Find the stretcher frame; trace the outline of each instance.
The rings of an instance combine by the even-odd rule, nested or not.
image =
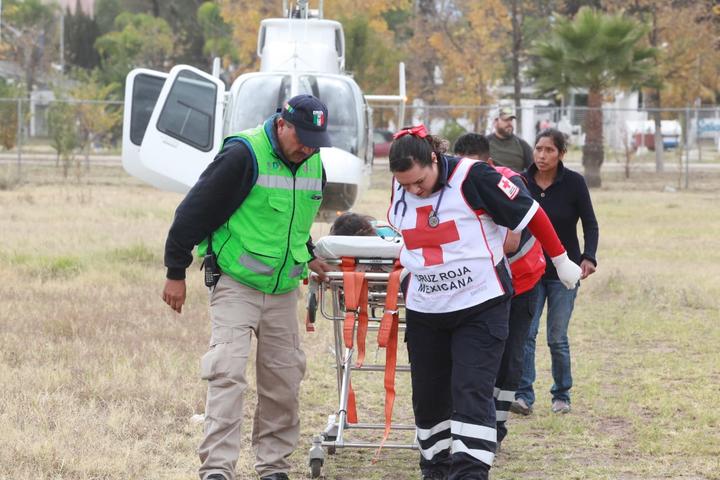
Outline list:
[[[385,423],[348,423],[347,413],[352,373],[358,371],[385,371],[385,364],[364,364],[358,367],[353,363],[357,344],[350,347],[345,346],[343,334],[345,315],[343,300],[343,272],[339,271],[326,272],[328,280],[322,284],[317,281],[317,275],[312,273],[309,280],[308,303],[308,317],[310,322],[314,322],[315,312],[319,306],[322,317],[332,322],[333,328],[335,366],[337,378],[338,398],[338,409],[334,414],[329,414],[325,429],[313,438],[308,461],[312,478],[319,478],[325,459],[325,448],[330,456],[336,454],[337,449],[350,448],[369,448],[408,449],[415,450],[419,448],[416,437],[412,443],[374,442],[349,440],[347,436],[349,429],[385,431]],[[377,332],[384,311],[388,281],[395,259],[360,257],[355,257],[356,267],[365,270],[365,278],[368,283],[368,332]],[[392,423],[389,430],[414,431],[415,425]],[[398,334],[405,331],[404,315],[398,315]],[[396,365],[396,372],[410,372],[410,365]],[[329,259],[325,262],[332,265],[340,265],[341,259]],[[398,295],[398,312],[403,312],[402,295]],[[354,339],[358,326],[358,316],[356,312],[353,330]]]

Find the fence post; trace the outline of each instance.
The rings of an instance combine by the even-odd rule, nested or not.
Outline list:
[[[17,117],[18,121],[17,128],[17,139],[16,143],[17,147],[17,176],[19,180],[22,175],[22,135],[23,127],[22,129],[23,121],[22,102],[22,98],[18,98],[17,103]]]
[[[685,167],[685,189],[689,189],[689,167],[690,157],[689,153],[690,147],[690,110],[689,106],[686,106],[685,115],[685,154],[686,158]]]

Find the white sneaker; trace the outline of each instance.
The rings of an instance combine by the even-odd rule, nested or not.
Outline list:
[[[567,414],[572,410],[569,403],[563,400],[554,400],[551,409],[553,413]]]

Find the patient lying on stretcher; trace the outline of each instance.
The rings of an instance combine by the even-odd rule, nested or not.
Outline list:
[[[399,234],[390,227],[379,223],[371,216],[348,212],[338,217],[331,227],[329,236],[319,239],[315,247],[315,255],[326,260],[332,260],[344,257],[351,257],[357,259],[382,259],[387,260],[387,265],[391,266],[393,260],[398,258],[402,245],[402,240]],[[380,265],[380,263],[362,262],[366,265]],[[368,271],[367,267],[361,269]]]
[[[345,212],[338,217],[333,223],[330,230],[330,235],[339,236],[373,236],[377,235],[372,223],[374,220],[373,216],[363,215],[351,212]]]

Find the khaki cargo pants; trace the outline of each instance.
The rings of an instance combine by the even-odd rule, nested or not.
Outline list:
[[[256,457],[255,470],[260,476],[289,471],[288,457],[295,450],[299,436],[299,387],[305,371],[305,355],[300,348],[297,314],[298,289],[283,295],[268,295],[241,284],[223,274],[210,297],[212,332],[209,351],[203,356],[201,361],[202,379],[209,380],[204,427],[205,438],[197,449],[202,463],[199,472],[201,480],[214,473],[221,473],[228,480],[235,480],[235,468],[241,446],[241,430],[244,394],[247,387],[245,371],[251,348],[251,339],[253,332],[257,339],[256,373],[258,402],[255,409],[252,436],[252,444]]]

